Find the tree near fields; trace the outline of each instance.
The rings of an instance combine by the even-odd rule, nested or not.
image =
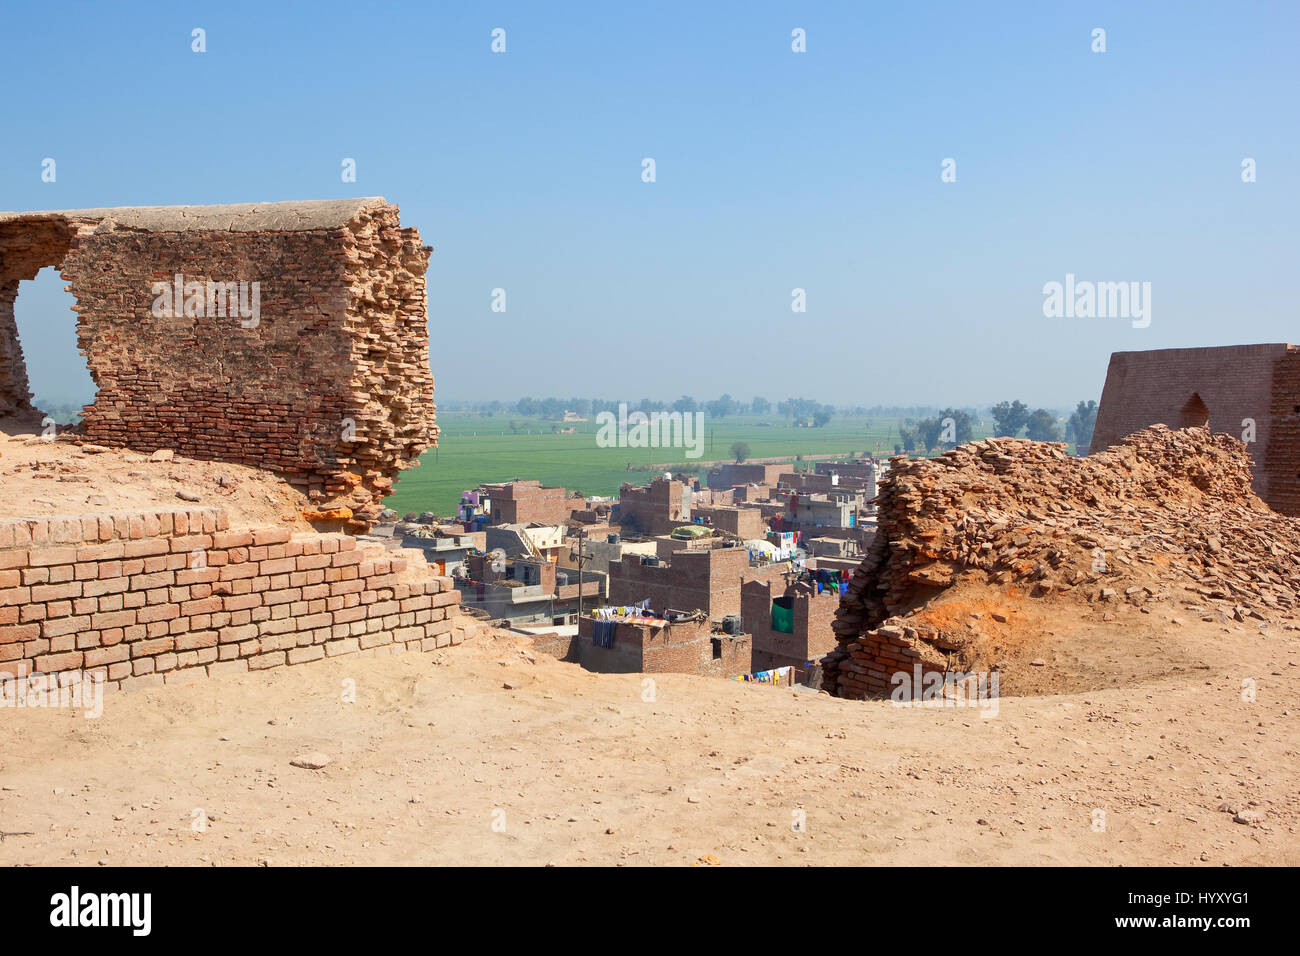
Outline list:
[[[737,463],[742,463],[751,453],[750,447],[745,441],[736,441],[731,446],[730,451],[732,455]]]
[[[916,427],[908,422],[899,425],[899,435],[903,452],[910,454],[915,450],[918,442],[918,431]]]
[[[973,427],[971,415],[964,411],[948,408],[939,412],[939,419],[943,426],[939,436],[940,442],[960,445],[971,441],[973,437]],[[947,427],[950,420],[952,428]]]
[[[1030,415],[1029,408],[1022,402],[1017,400],[1013,402],[1002,402],[995,406],[991,410],[995,425],[995,435],[1001,437],[1015,437],[1018,433],[1028,422]]]
[[[824,427],[831,419],[834,413],[833,407],[829,405],[824,405],[816,411],[813,416],[814,427]]]
[[[926,418],[917,423],[916,427],[918,441],[927,452],[937,448],[940,443],[940,435],[943,429],[943,421],[938,418]]]
[[[765,415],[769,413],[772,407],[771,402],[765,398],[761,397],[755,397],[751,404],[752,413],[756,415]]]
[[[735,414],[739,407],[729,394],[724,394],[718,398],[705,403],[705,408],[710,418],[723,418]]]
[[[1055,415],[1045,409],[1039,408],[1030,414],[1026,422],[1026,437],[1035,441],[1059,441],[1060,437],[1057,427]]]
[[[1086,402],[1080,401],[1066,423],[1066,440],[1072,442],[1077,446],[1082,447],[1090,445],[1097,418],[1098,406],[1096,401],[1090,400]]]

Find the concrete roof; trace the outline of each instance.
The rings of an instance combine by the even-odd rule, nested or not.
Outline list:
[[[0,212],[0,227],[13,222],[40,220],[112,221],[118,227],[153,232],[176,232],[200,230],[245,231],[304,231],[337,228],[350,222],[366,209],[387,204],[381,196],[348,199],[184,206],[151,206],[17,212]]]

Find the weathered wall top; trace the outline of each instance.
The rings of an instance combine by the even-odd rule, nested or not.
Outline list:
[[[246,232],[291,232],[338,228],[352,221],[365,210],[386,205],[382,196],[347,199],[228,204],[195,206],[151,206],[12,212],[0,212],[0,230],[8,223],[36,220],[61,220],[80,222],[111,222],[114,227],[150,232],[221,231]]]
[[[0,214],[0,415],[32,413],[30,387],[13,311],[20,284],[48,266],[58,267],[76,299],[78,342],[98,391],[94,404],[86,406],[79,432],[92,442],[147,451],[168,448],[191,458],[236,462],[279,472],[310,496],[323,520],[355,520],[354,531],[375,517],[398,472],[436,442],[432,377],[429,367],[425,276],[430,252],[416,229],[400,225],[398,208],[379,198],[193,207],[137,207]]]

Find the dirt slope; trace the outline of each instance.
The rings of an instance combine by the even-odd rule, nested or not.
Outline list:
[[[1300,643],[1295,632],[1261,634],[1255,626],[1193,622],[1199,665],[1155,682],[1072,695],[1003,699],[995,717],[967,709],[913,709],[680,674],[658,677],[648,702],[643,675],[593,675],[499,636],[430,654],[337,660],[112,694],[97,721],[50,710],[0,710],[0,830],[33,833],[0,842],[0,865],[80,864],[693,864],[710,855],[724,864],[1300,864],[1296,720],[1300,686]],[[322,771],[289,765],[304,750],[334,758]],[[1259,683],[1255,701],[1243,701],[1240,682],[1249,675]],[[355,682],[356,703],[342,701],[345,680]],[[792,830],[796,809],[807,814],[804,833]],[[205,832],[192,830],[197,807],[207,816]],[[1232,822],[1242,810],[1259,816],[1253,824]]]

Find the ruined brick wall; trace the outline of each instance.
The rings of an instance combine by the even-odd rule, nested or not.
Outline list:
[[[168,447],[189,457],[232,461],[277,471],[319,501],[349,507],[360,520],[374,519],[395,475],[436,441],[432,378],[428,364],[425,274],[430,253],[414,228],[401,228],[397,208],[377,199],[251,206],[173,207],[0,215],[0,408],[21,404],[26,376],[15,370],[10,289],[42,265],[59,265],[77,302],[78,340],[99,391],[81,426],[87,439],[148,452]],[[260,310],[255,320],[238,315],[205,294],[208,283],[259,283]],[[177,274],[196,284],[168,315],[155,315],[160,283],[171,284]]]
[[[195,676],[263,669],[362,651],[389,653],[446,646],[460,638],[453,613],[460,597],[448,578],[435,576],[378,545],[365,545],[344,534],[293,534],[281,527],[230,529],[227,513],[219,508],[0,520],[0,673],[16,674],[79,672],[118,684],[162,675]]]
[[[32,411],[30,387],[15,319],[14,308],[20,281],[34,279],[41,268],[62,263],[71,243],[72,229],[66,224],[39,220],[24,224],[22,228],[6,229],[0,224],[0,416]]]
[[[1249,446],[1259,461],[1258,449],[1263,449],[1264,469],[1258,467],[1254,489],[1272,508],[1286,515],[1300,516],[1300,349],[1288,348],[1287,352],[1276,360],[1273,368],[1271,401],[1267,432],[1256,435],[1256,442]],[[1262,482],[1258,471],[1264,471]]]
[[[1300,605],[1300,581],[1294,557],[1300,550],[1300,522],[1272,511],[1251,492],[1251,460],[1241,440],[1199,428],[1173,430],[1158,424],[1126,437],[1119,445],[1080,459],[1067,453],[1066,445],[999,437],[970,442],[930,459],[895,458],[880,490],[880,535],[850,581],[833,622],[838,647],[823,658],[823,690],[848,698],[889,694],[896,673],[1000,670],[1008,649],[1037,638],[1028,606],[1038,599],[1049,599],[1058,622],[1078,617],[1089,604],[1164,602],[1164,608],[1203,602],[1207,613],[1221,608],[1243,620],[1260,609],[1289,614]]]
[[[1253,489],[1272,506],[1289,514],[1300,514],[1300,498],[1295,437],[1300,437],[1300,396],[1294,396],[1300,384],[1292,348],[1284,343],[1239,346],[1118,352],[1111,356],[1090,449],[1094,453],[1119,443],[1123,438],[1157,422],[1175,428],[1206,422],[1196,420],[1203,404],[1211,432],[1223,432],[1242,439],[1245,418],[1254,420],[1256,428],[1255,441],[1247,445],[1256,463]],[[1281,431],[1274,437],[1275,421]],[[1286,395],[1296,398],[1287,404]]]

